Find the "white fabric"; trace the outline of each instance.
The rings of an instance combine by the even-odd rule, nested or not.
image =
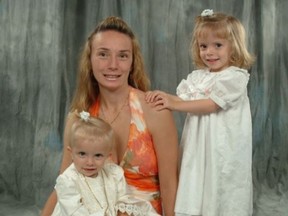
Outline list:
[[[211,73],[207,70],[196,70],[189,74],[186,80],[182,80],[177,89],[177,95],[184,100],[193,100],[210,98],[221,107],[220,112],[203,115],[199,115],[187,114],[181,140],[182,155],[180,177],[175,210],[177,215],[230,216],[245,216],[252,215],[252,174],[251,170],[252,158],[252,127],[249,100],[247,94],[247,85],[249,78],[247,71],[236,67],[229,67],[223,71],[215,73]]]
[[[86,177],[78,172],[73,163],[57,178],[55,188],[58,200],[52,216],[104,216],[116,216],[119,209],[122,213],[126,212],[129,215],[133,215],[137,216],[144,215],[157,215],[149,202],[133,197],[128,194],[127,187],[122,168],[112,163],[107,163],[95,178]]]

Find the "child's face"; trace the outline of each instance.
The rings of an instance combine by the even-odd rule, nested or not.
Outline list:
[[[199,36],[198,43],[198,44],[200,52],[200,56],[205,65],[209,68],[210,72],[217,72],[221,71],[230,66],[230,62],[231,48],[230,42],[228,40],[217,37],[212,31],[213,30],[206,30],[206,32],[205,37],[201,38]]]
[[[74,146],[70,148],[68,146],[68,149],[71,153],[72,159],[77,170],[82,174],[89,177],[95,177],[102,168],[104,164],[106,159],[111,155],[111,152],[109,151],[109,147],[104,143],[101,140],[89,139],[89,137],[78,137],[75,141]]]

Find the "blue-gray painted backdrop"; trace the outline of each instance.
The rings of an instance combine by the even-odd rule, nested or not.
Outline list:
[[[0,0],[0,174],[0,215],[37,215],[53,188],[61,160],[62,144],[62,137],[64,122],[75,86],[75,80],[80,49],[88,35],[99,21],[109,15],[121,16],[134,30],[139,39],[153,88],[175,93],[176,85],[194,69],[189,53],[189,45],[195,16],[207,8],[231,14],[240,19],[247,30],[249,50],[257,55],[257,61],[251,70],[251,77],[249,85],[249,92],[253,122],[253,166],[254,188],[254,216],[288,216],[288,92],[287,88],[288,80],[288,24],[288,0],[118,0]],[[174,112],[180,136],[185,115]]]

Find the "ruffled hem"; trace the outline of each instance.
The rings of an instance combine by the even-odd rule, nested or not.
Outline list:
[[[129,216],[133,214],[133,216],[142,216],[142,215],[144,216],[143,211],[141,211],[139,207],[135,205],[131,204],[127,204],[121,203],[115,206],[116,213],[118,211],[120,211],[122,213],[127,213]]]
[[[126,213],[130,216],[132,215],[135,216],[160,216],[154,209],[151,204],[151,203],[145,200],[137,199],[139,198],[126,197],[126,199],[119,201],[115,206],[116,214],[118,211],[122,213]]]

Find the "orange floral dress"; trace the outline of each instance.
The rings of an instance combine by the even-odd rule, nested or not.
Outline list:
[[[158,169],[157,158],[153,142],[152,137],[148,130],[144,119],[143,112],[140,102],[134,89],[130,88],[129,100],[129,104],[131,112],[131,119],[130,128],[129,139],[126,151],[119,165],[124,169],[125,178],[132,192],[136,196],[144,199],[150,201],[150,202],[157,212],[157,213],[162,215],[162,208],[160,194],[160,187],[158,173]],[[100,104],[99,99],[90,107],[89,111],[92,116],[98,116]]]

